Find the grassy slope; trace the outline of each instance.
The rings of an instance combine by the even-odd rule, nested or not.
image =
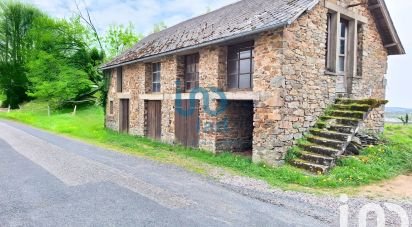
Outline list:
[[[386,145],[367,148],[359,157],[347,158],[341,161],[339,165],[326,176],[314,176],[306,174],[288,165],[278,168],[270,168],[264,165],[253,164],[249,159],[235,156],[227,153],[215,155],[202,151],[163,144],[144,138],[120,134],[103,129],[103,110],[98,107],[92,107],[80,109],[76,116],[72,116],[68,111],[54,112],[51,117],[47,117],[47,109],[32,104],[19,111],[15,111],[11,113],[0,113],[0,117],[15,120],[58,133],[73,137],[108,148],[165,162],[176,164],[200,173],[208,171],[207,165],[223,167],[236,173],[265,180],[272,185],[284,188],[309,187],[321,189],[346,187],[363,185],[390,178],[397,175],[412,171],[412,127],[406,127],[398,125],[387,125],[385,137],[389,141]]]

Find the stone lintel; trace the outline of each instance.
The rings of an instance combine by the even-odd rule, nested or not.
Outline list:
[[[369,23],[367,18],[352,11],[348,10],[348,9],[333,3],[328,1],[325,1],[325,7],[328,9],[341,14],[352,19],[354,19],[365,24]]]
[[[117,98],[120,99],[131,99],[131,94],[127,92],[128,93],[117,93]]]
[[[143,94],[139,95],[139,98],[142,100],[151,100],[155,101],[160,100],[164,100],[164,94],[162,93],[154,93],[152,94]]]

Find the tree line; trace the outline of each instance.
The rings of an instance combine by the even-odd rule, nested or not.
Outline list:
[[[101,38],[94,25],[87,9],[83,13],[78,6],[78,12],[68,19],[53,18],[32,5],[16,1],[7,0],[0,2],[0,96],[4,96],[3,107],[17,108],[19,104],[35,99],[44,100],[55,106],[61,106],[71,103],[86,101],[96,99],[98,93],[103,91],[100,95],[104,104],[104,88],[107,82],[99,68],[99,66],[129,48],[142,39],[143,35],[135,32],[133,24],[123,25],[111,25]],[[166,27],[163,22],[154,26],[154,32],[160,31]]]

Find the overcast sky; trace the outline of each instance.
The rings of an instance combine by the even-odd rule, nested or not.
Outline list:
[[[137,32],[147,35],[152,29],[154,24],[164,21],[169,27],[186,19],[205,13],[209,7],[212,10],[237,1],[238,0],[84,0],[91,13],[92,17],[99,31],[104,32],[109,25],[114,24],[126,24],[130,21],[134,24]],[[391,101],[387,106],[396,107],[405,107],[412,108],[412,75],[408,66],[412,66],[412,25],[412,1],[408,0],[386,0],[387,4],[401,39],[408,55],[400,56],[390,56],[389,61],[387,95],[387,99]],[[76,8],[73,0],[25,0],[37,6],[52,16],[59,17],[70,17]],[[77,0],[82,3],[83,0]]]

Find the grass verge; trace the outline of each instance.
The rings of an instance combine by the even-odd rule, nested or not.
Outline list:
[[[205,163],[210,166],[222,167],[235,173],[267,181],[271,185],[283,188],[309,187],[316,189],[330,189],[345,188],[364,185],[376,182],[412,171],[412,126],[388,125],[384,136],[388,142],[384,145],[371,147],[363,151],[359,157],[351,157],[340,160],[339,165],[326,175],[317,176],[308,174],[288,165],[277,168],[272,168],[262,164],[253,164],[250,159],[226,153],[216,155],[200,150],[164,144],[144,138],[121,134],[103,128],[104,117],[102,107],[87,107],[79,109],[76,116],[71,115],[70,110],[54,111],[51,116],[47,116],[47,108],[41,107],[41,104],[31,104],[25,106],[22,110],[9,113],[0,113],[0,117],[21,122],[57,133],[80,139],[100,146],[160,161],[178,165],[203,174],[209,170],[203,167]]]

